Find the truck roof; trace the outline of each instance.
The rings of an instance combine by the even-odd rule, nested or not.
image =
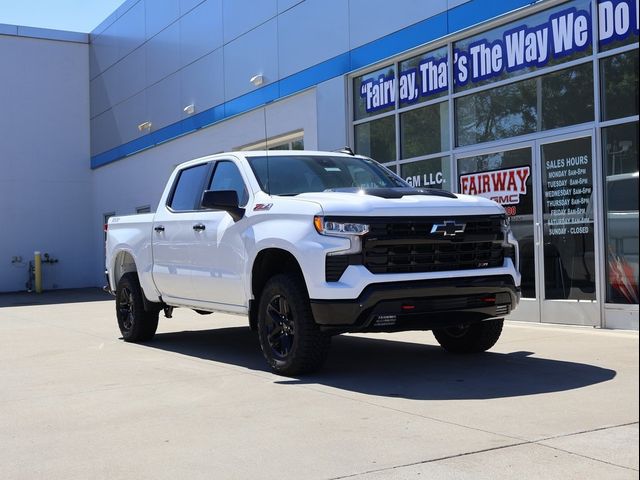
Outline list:
[[[354,155],[340,151],[325,151],[303,150],[251,150],[249,151],[235,151],[219,153],[205,156],[194,159],[181,163],[177,168],[193,164],[197,164],[206,161],[210,161],[231,156],[238,158],[243,158],[265,156],[337,156],[351,158],[368,158],[361,155]]]

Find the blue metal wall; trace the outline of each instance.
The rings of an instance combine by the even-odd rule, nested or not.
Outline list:
[[[300,0],[129,0],[100,25],[90,36],[92,168],[98,167],[163,142],[357,69],[530,3],[526,0],[508,0],[500,2],[484,0]],[[256,74],[264,75],[265,85],[256,88],[248,80]],[[144,134],[138,131],[137,125],[146,121],[153,122],[152,132]],[[196,115],[185,115],[182,107],[195,103]]]

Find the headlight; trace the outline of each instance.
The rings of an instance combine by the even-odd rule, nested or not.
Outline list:
[[[369,232],[369,225],[365,224],[348,222],[339,222],[331,220],[326,220],[320,216],[314,216],[314,225],[318,233],[323,235],[346,236],[360,236]]]

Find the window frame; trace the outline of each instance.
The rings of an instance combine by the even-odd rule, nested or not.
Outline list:
[[[224,158],[218,159],[212,162],[212,167],[207,175],[207,179],[202,187],[204,188],[203,192],[209,189],[214,178],[219,164],[226,163],[230,163],[235,167],[236,171],[240,177],[243,185],[245,194],[246,202],[240,204],[239,207],[245,207],[249,203],[250,199],[250,190],[247,185],[247,181],[243,175],[240,167],[238,163],[229,158]],[[200,208],[197,210],[208,210],[206,209]],[[239,202],[242,198],[238,198]]]
[[[193,208],[189,210],[176,210],[170,205],[172,204],[177,187],[183,172],[190,169],[199,167],[206,164],[208,167],[207,171],[204,176],[200,186],[201,192],[204,192],[204,189],[210,180],[215,161],[207,161],[200,163],[186,166],[186,167],[179,170],[176,175],[165,205],[168,211],[175,214],[199,212],[203,209],[196,206],[196,199],[194,202]]]

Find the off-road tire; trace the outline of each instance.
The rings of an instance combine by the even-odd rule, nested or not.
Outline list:
[[[493,347],[501,335],[504,319],[493,319],[467,325],[433,330],[433,334],[440,345],[449,352],[462,354],[467,353],[478,353],[483,352]]]
[[[263,354],[269,365],[277,374],[291,376],[310,373],[319,369],[326,359],[330,345],[331,337],[320,330],[313,318],[307,293],[299,276],[291,274],[278,274],[268,280],[260,296],[258,309],[258,337]]]
[[[123,275],[118,282],[116,290],[116,314],[120,330],[124,341],[136,343],[151,340],[155,334],[158,323],[159,311],[146,311],[144,308],[143,294],[139,282],[137,273],[131,272]]]

